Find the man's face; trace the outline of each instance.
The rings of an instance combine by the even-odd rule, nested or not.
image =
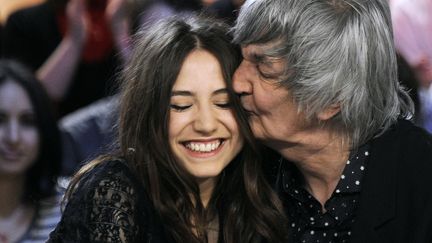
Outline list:
[[[265,48],[271,48],[265,45],[257,45],[251,44],[242,47],[243,61],[234,74],[233,86],[235,91],[241,95],[242,104],[245,110],[249,112],[250,116],[249,120],[255,137],[274,149],[278,150],[282,144],[295,144],[301,142],[304,133],[308,126],[302,113],[298,111],[298,106],[293,100],[289,91],[284,87],[279,86],[278,83],[284,70],[285,62],[284,60],[266,57],[263,55]]]

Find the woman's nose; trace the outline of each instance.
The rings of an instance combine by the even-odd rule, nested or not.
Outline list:
[[[196,131],[204,134],[207,135],[211,134],[217,130],[217,120],[216,116],[213,111],[210,110],[212,109],[201,109],[196,116],[196,118],[194,124],[194,128]]]

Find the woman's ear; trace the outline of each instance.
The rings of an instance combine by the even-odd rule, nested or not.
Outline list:
[[[340,104],[333,104],[324,109],[318,113],[318,119],[322,121],[326,121],[330,119],[336,115],[336,114],[340,112],[341,106],[340,108]]]

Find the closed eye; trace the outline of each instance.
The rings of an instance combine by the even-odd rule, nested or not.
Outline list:
[[[279,75],[275,73],[271,73],[263,71],[264,68],[260,65],[258,65],[260,64],[256,65],[256,69],[257,69],[260,76],[265,79],[277,79],[277,78]]]
[[[176,105],[172,104],[171,103],[170,108],[176,111],[182,111],[186,110],[192,106],[193,105]]]
[[[231,108],[232,104],[231,102],[224,102],[222,103],[216,103],[215,105],[219,107],[224,109],[228,109]]]

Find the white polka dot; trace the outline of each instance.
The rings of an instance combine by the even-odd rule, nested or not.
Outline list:
[[[345,187],[348,189],[349,189],[349,186]]]
[[[353,171],[350,173],[354,174],[356,172]]]
[[[340,193],[340,190],[338,189],[337,188],[336,193]]]
[[[312,229],[310,232],[311,235],[314,235],[315,233]]]
[[[361,166],[360,169],[361,170],[363,171],[364,170],[364,166]]]
[[[347,231],[349,232],[346,234],[351,235],[351,231]]]
[[[292,223],[291,226],[292,227],[294,228],[295,227],[295,223]]]
[[[365,155],[368,156],[369,154],[368,150],[367,152],[366,150]]]
[[[350,164],[350,160],[349,159],[346,163],[346,164]]]
[[[336,215],[335,219],[338,220],[339,219]]]
[[[330,224],[327,222],[325,222],[324,225],[327,226]]]
[[[345,175],[342,174],[341,177],[341,179],[345,179]]]
[[[360,183],[358,180],[356,181],[355,182],[356,185],[360,185]]]
[[[337,237],[338,235],[338,233],[334,233],[334,236]]]
[[[323,234],[324,238],[326,235],[325,231]]]
[[[298,190],[294,190],[294,191],[297,195],[299,193]]]
[[[312,217],[309,218],[311,219],[309,220],[314,221],[314,218]]]
[[[290,186],[287,184],[284,186],[287,188]]]

